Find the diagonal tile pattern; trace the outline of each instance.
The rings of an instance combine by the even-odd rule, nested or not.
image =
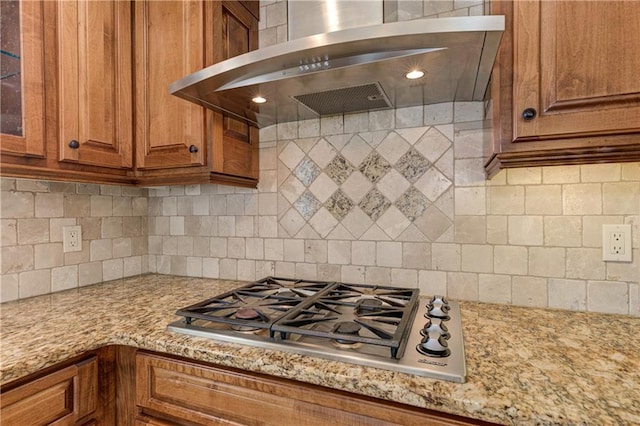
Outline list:
[[[438,127],[423,127],[411,132],[386,130],[329,136],[317,139],[310,138],[286,143],[278,156],[280,163],[287,167],[279,178],[278,191],[284,196],[282,208],[278,207],[280,228],[290,235],[301,239],[310,233],[326,236],[338,229],[358,239],[379,241],[400,238],[403,242],[410,237],[406,234],[410,228],[434,241],[450,230],[452,224],[441,204],[453,184],[451,140]]]

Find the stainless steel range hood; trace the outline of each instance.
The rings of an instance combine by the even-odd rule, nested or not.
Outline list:
[[[428,19],[389,23],[353,28],[309,36],[258,50],[223,61],[187,76],[170,85],[170,93],[195,103],[241,118],[259,127],[328,115],[391,108],[397,108],[452,101],[476,101],[483,100],[505,23],[503,15]],[[413,70],[425,71],[424,77],[414,80],[405,79],[405,74]],[[265,103],[257,104],[252,101],[257,95],[266,99]]]

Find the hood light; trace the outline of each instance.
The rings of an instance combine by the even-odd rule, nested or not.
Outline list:
[[[255,96],[257,97],[252,98],[252,102],[259,104],[265,103],[268,101],[263,97],[259,96]]]
[[[412,80],[421,78],[425,75],[424,71],[418,70],[414,70],[405,74],[405,78]]]

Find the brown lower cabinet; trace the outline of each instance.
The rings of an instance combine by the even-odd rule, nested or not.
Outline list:
[[[394,403],[285,379],[268,376],[122,346],[109,346],[68,362],[2,387],[0,421],[1,426],[38,424],[83,425],[88,424],[111,425],[297,425],[433,425],[437,426],[483,424],[487,423]]]
[[[99,424],[98,395],[98,358],[93,355],[88,358],[79,360],[70,365],[61,367],[54,371],[5,391],[3,387],[0,402],[0,423],[4,426],[14,425],[18,426],[54,424],[58,425],[93,424]]]

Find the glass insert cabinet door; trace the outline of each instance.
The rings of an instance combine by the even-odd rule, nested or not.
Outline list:
[[[44,90],[43,67],[43,37],[42,2],[35,1],[0,0],[0,138],[2,154],[36,157],[45,156],[44,139]]]

